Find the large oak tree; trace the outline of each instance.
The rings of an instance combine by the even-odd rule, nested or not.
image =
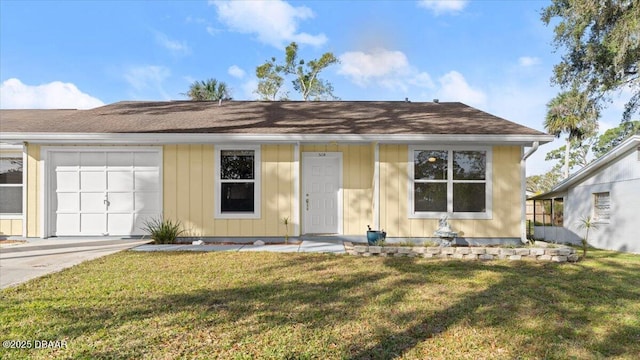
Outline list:
[[[609,100],[612,94],[624,89],[630,93],[623,116],[623,121],[628,121],[640,107],[640,0],[552,0],[552,4],[542,10],[542,19],[545,24],[554,24],[554,43],[556,48],[564,51],[561,62],[555,66],[552,81],[566,89],[577,88],[586,93],[601,106],[603,101]]]

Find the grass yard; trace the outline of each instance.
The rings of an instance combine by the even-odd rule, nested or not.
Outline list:
[[[66,341],[67,349],[0,349],[1,359],[92,358],[170,359],[174,358],[269,359],[597,359],[640,359],[640,256],[592,250],[589,259],[575,264],[562,264],[500,261],[490,262],[449,261],[407,258],[370,258],[316,254],[241,253],[118,253],[0,292],[0,332],[3,340]]]

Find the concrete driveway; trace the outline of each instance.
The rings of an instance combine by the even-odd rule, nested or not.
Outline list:
[[[60,238],[56,239],[35,239],[21,245],[6,245],[0,248],[0,288],[4,289],[50,273],[57,272],[85,261],[94,259],[145,244],[152,240],[130,239],[109,239],[105,238],[93,239],[79,239]]]

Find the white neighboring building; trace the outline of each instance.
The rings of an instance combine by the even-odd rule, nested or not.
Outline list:
[[[590,229],[588,240],[591,245],[597,248],[628,252],[640,253],[640,135],[634,135],[598,159],[555,186],[551,191],[531,198],[537,202],[544,200],[546,207],[563,213],[550,215],[563,227],[553,226],[534,226],[534,238],[547,241],[579,244],[586,231],[580,227],[580,220],[588,216],[592,218],[598,229]]]

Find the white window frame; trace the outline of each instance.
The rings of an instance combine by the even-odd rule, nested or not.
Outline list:
[[[598,192],[592,194],[593,202],[592,218],[595,223],[603,223],[605,224],[610,223],[611,209],[611,193],[608,191],[604,191]],[[599,204],[599,198],[605,196],[606,194],[607,200],[606,204]],[[606,214],[606,218],[602,218],[601,216],[602,212]],[[605,208],[606,206],[607,210],[603,209],[599,211],[599,207]]]
[[[452,219],[492,219],[492,191],[493,177],[492,170],[493,166],[492,157],[492,148],[488,146],[447,146],[425,145],[410,145],[408,151],[408,156],[409,160],[408,169],[408,217],[416,219],[437,219],[446,214]],[[415,151],[448,151],[447,180],[446,179],[447,188],[447,212],[429,212],[415,211],[414,195],[415,173]],[[485,183],[485,200],[486,210],[483,212],[453,212],[453,186],[454,182],[459,182],[453,180],[453,151],[483,151],[486,155],[486,169],[484,181],[476,181]],[[475,182],[473,181],[464,181],[467,182]]]
[[[259,219],[261,216],[261,145],[216,145],[214,148],[215,155],[214,160],[214,175],[215,193],[214,197],[215,201],[215,218],[220,219]],[[244,180],[223,180],[220,176],[221,152],[225,150],[241,151],[245,150],[254,151],[254,170],[255,174],[254,179],[250,181]],[[254,212],[222,212],[221,190],[223,182],[254,182]]]
[[[0,213],[0,219],[13,220],[23,220],[26,209],[26,195],[25,191],[26,187],[26,176],[27,160],[25,156],[23,151],[21,151],[22,147],[21,146],[19,151],[17,148],[11,147],[4,147],[3,145],[2,150],[3,150],[0,154],[0,158],[18,158],[22,160],[22,179],[21,183],[17,184],[0,184],[1,187],[20,187],[22,190],[22,195],[21,199],[22,203],[22,213]],[[8,148],[11,150],[6,150]]]

